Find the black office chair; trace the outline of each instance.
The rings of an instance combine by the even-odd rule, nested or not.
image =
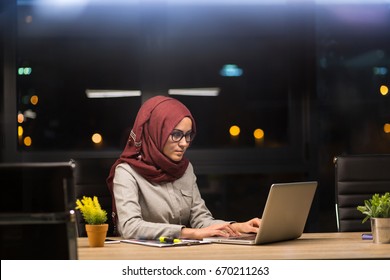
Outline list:
[[[75,164],[75,193],[76,199],[80,199],[84,196],[92,197],[97,196],[102,209],[106,210],[108,214],[108,218],[107,223],[110,225],[106,236],[117,236],[116,229],[115,231],[111,212],[112,214],[112,197],[107,186],[106,181],[111,167],[117,158],[79,158],[73,160]],[[86,237],[85,222],[80,212],[81,211],[76,211],[76,216],[78,235],[80,237]]]
[[[73,162],[57,162],[55,163],[0,163],[0,184],[1,188],[0,209],[0,251],[1,259],[36,259],[40,260],[53,259],[77,259],[77,238],[74,211],[74,201]]]
[[[368,155],[341,155],[334,158],[335,170],[336,215],[338,231],[344,232],[371,231],[370,222],[361,223],[365,216],[355,208],[359,205],[363,205],[365,200],[370,198],[374,193],[378,193],[382,194],[386,192],[390,192],[390,154],[378,154]]]

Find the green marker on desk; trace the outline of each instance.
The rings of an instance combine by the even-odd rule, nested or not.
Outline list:
[[[163,237],[159,237],[159,241],[162,243],[180,243],[181,241],[182,240],[175,238],[165,237],[161,236]]]

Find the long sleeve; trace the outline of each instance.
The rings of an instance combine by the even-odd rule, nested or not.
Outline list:
[[[196,183],[196,176],[194,175],[191,163],[185,173],[181,178],[173,182],[159,185],[150,183],[132,169],[129,165],[124,163],[117,166],[115,172],[114,181],[114,194],[116,203],[118,218],[118,229],[123,238],[136,238],[155,239],[161,236],[166,236],[179,237],[182,227],[190,227],[199,228],[218,223],[225,222],[221,220],[215,220],[202,199]]]

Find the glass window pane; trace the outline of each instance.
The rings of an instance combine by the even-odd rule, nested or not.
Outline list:
[[[237,5],[237,9],[222,5],[147,5],[123,4],[95,5],[68,7],[60,13],[57,6],[26,4],[18,5],[18,36],[17,41],[18,73],[17,85],[18,97],[18,113],[25,118],[20,124],[19,149],[28,151],[122,149],[139,107],[147,97],[159,94],[167,95],[178,90],[185,93],[198,90],[197,96],[173,95],[188,106],[196,118],[198,134],[192,148],[266,148],[285,147],[291,145],[291,88],[290,43],[288,11],[284,5]],[[87,90],[121,90],[141,92],[142,96],[114,98],[87,98]],[[102,144],[94,144],[91,140],[93,133],[99,133],[103,140]],[[204,91],[213,90],[216,96],[203,96]],[[239,134],[231,130],[233,126],[237,126]],[[37,103],[31,104],[32,96]],[[31,137],[30,147],[27,140]]]

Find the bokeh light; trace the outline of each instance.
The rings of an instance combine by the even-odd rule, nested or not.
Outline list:
[[[264,137],[264,131],[262,129],[258,128],[259,129],[255,129],[253,134],[255,139],[263,139]]]
[[[32,145],[32,141],[31,137],[27,136],[28,137],[25,137],[23,141],[25,146],[30,147]]]
[[[97,133],[94,133],[91,138],[93,143],[98,144],[102,143],[102,139],[103,141],[101,134]]]
[[[230,127],[229,132],[231,136],[238,136],[240,134],[240,130],[239,126],[235,125],[234,125]]]
[[[388,94],[389,90],[387,86],[385,85],[381,85],[380,88],[380,93],[384,96]]]

